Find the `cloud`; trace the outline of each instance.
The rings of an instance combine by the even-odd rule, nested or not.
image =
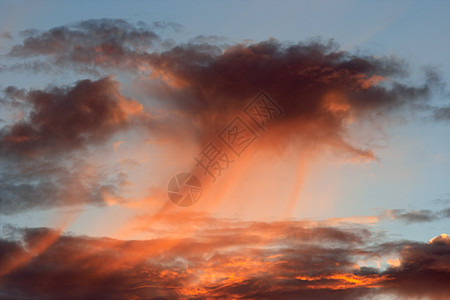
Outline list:
[[[28,116],[22,120],[11,125],[3,127],[0,131],[0,152],[4,156],[10,155],[17,156],[28,156],[57,155],[82,148],[87,145],[101,143],[118,131],[126,128],[130,121],[130,118],[142,112],[142,105],[135,101],[122,96],[119,90],[119,83],[114,81],[110,78],[104,78],[96,81],[86,80],[79,81],[72,87],[55,87],[44,90],[33,90],[26,92],[11,86],[5,89],[6,96],[13,99],[21,99],[31,106],[31,110]]]
[[[10,39],[8,40],[12,39],[12,35],[8,32],[0,32],[0,39]]]
[[[450,245],[448,235],[444,234],[431,240],[428,244],[416,243],[406,243],[402,248],[400,252],[401,262],[400,266],[390,268],[383,273],[388,276],[389,280],[385,285],[387,290],[405,298],[423,297],[427,297],[431,299],[441,299],[450,297],[450,289],[447,283],[450,276]]]
[[[139,60],[146,55],[145,51],[160,41],[158,35],[145,23],[141,22],[136,26],[122,19],[92,19],[66,26],[56,27],[44,32],[36,30],[27,30],[22,33],[25,38],[22,45],[15,45],[8,54],[12,57],[24,58],[38,56],[50,56],[56,65],[64,66],[81,64],[93,67],[97,65],[110,69],[121,67],[126,67],[130,69],[138,69]],[[156,23],[153,28],[177,28],[175,23]]]
[[[110,204],[113,198],[119,202],[123,200],[121,194],[128,178],[122,173],[100,167],[73,158],[63,163],[43,161],[13,163],[15,162],[0,162],[0,215],[20,214],[30,210],[38,210],[87,204],[99,206]]]
[[[430,222],[435,220],[436,218],[435,214],[430,210],[424,210],[408,211],[396,209],[392,210],[388,210],[386,211],[387,215],[394,219],[400,220],[409,223]]]
[[[443,210],[439,213],[440,215],[442,217],[450,218],[450,208],[448,208]]]
[[[406,224],[419,223],[431,222],[450,217],[449,211],[450,209],[446,208],[447,209],[442,209],[437,211],[433,211],[426,209],[418,210],[414,210],[396,209],[386,210],[379,218],[386,218],[393,220],[399,220],[406,223]]]
[[[3,126],[0,130],[0,214],[12,214],[34,209],[44,209],[63,206],[78,205],[85,203],[100,205],[113,201],[122,201],[120,193],[127,179],[119,170],[105,170],[106,166],[98,166],[87,160],[86,150],[96,146],[100,146],[118,132],[124,131],[132,124],[141,118],[147,118],[140,103],[125,97],[119,92],[119,83],[108,77],[95,81],[83,80],[70,87],[52,87],[42,90],[26,90],[8,86],[4,91],[6,102],[27,112],[21,120]]]
[[[440,235],[433,238],[429,241],[429,244],[450,244],[450,236],[447,234],[444,233]]]
[[[57,70],[55,69],[53,64],[52,63],[41,60],[31,60],[33,61],[20,62],[0,65],[0,72],[9,73],[7,72],[23,71],[37,73],[51,73],[56,75],[61,73],[61,70]],[[98,76],[98,73],[94,73],[97,74]]]
[[[189,115],[200,128],[197,139],[203,141],[215,133],[220,132],[230,118],[240,112],[261,90],[265,90],[285,111],[283,117],[274,122],[270,144],[279,144],[281,149],[288,143],[301,143],[305,145],[326,145],[355,157],[375,159],[374,150],[356,145],[347,140],[349,123],[386,120],[391,113],[406,109],[414,109],[414,104],[426,101],[432,87],[427,81],[419,85],[407,86],[396,80],[408,75],[405,63],[394,57],[380,57],[356,55],[343,51],[333,42],[312,41],[293,44],[283,43],[272,39],[252,44],[237,44],[223,48],[210,43],[195,43],[179,45],[169,50],[149,54],[149,63],[152,74],[152,78],[141,83],[149,95]],[[155,78],[161,81],[155,83]]]
[[[450,275],[449,263],[450,255],[449,244],[438,239],[425,243],[403,241],[399,242],[380,243],[371,231],[360,226],[348,228],[336,227],[310,227],[307,222],[291,221],[287,222],[257,223],[210,218],[206,215],[171,215],[155,221],[158,228],[158,222],[172,222],[172,227],[185,232],[177,236],[176,230],[145,240],[118,240],[106,238],[93,238],[59,234],[48,229],[14,229],[16,239],[4,239],[0,241],[0,265],[9,267],[12,262],[19,260],[23,262],[0,277],[0,284],[3,298],[43,299],[74,298],[114,299],[133,298],[137,299],[176,298],[271,298],[358,299],[390,294],[402,298],[414,297],[445,298],[450,291],[446,283]],[[382,260],[391,255],[399,255],[400,264],[382,269],[364,265],[363,261]],[[39,243],[43,238],[53,240],[49,237],[59,237],[51,242]],[[186,231],[192,224],[196,230]],[[173,221],[181,222],[177,226]]]
[[[170,30],[176,32],[181,32],[184,30],[184,26],[180,24],[175,22],[165,21],[154,21],[151,26],[147,27],[151,29],[153,28],[155,29]],[[147,26],[143,21],[139,22],[140,25],[145,27]]]
[[[450,120],[450,106],[447,106],[445,107],[434,108],[433,111],[433,115],[434,119],[441,121],[446,121]]]

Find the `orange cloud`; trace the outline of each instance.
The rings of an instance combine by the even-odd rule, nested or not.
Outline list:
[[[5,270],[0,277],[0,285],[3,295],[13,299],[20,294],[24,297],[56,298],[60,297],[87,298],[108,298],[113,297],[139,299],[153,297],[184,298],[188,297],[265,298],[314,298],[357,299],[384,294],[405,297],[413,295],[439,299],[445,298],[450,291],[446,283],[450,271],[448,267],[449,245],[436,240],[430,243],[404,242],[393,242],[389,244],[378,244],[368,243],[372,233],[360,227],[346,228],[321,226],[317,224],[311,227],[307,222],[290,221],[266,223],[215,219],[203,214],[184,214],[153,218],[153,227],[148,230],[159,230],[158,237],[146,240],[121,240],[63,235],[44,229],[24,229],[21,241],[0,240],[0,266]],[[356,264],[356,258],[379,257],[382,251],[386,255],[398,254],[401,262],[384,270]],[[178,230],[187,227],[195,229],[186,234],[177,235]],[[52,246],[40,247],[48,244],[48,237],[52,237]],[[15,268],[11,268],[11,262],[15,262]],[[19,257],[20,268],[16,262]]]

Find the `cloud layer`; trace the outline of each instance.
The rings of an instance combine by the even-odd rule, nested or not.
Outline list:
[[[40,299],[77,298],[122,299],[222,298],[272,298],[357,299],[391,295],[402,298],[425,297],[432,299],[442,299],[450,296],[450,290],[447,284],[450,274],[450,241],[447,235],[441,235],[426,244],[406,241],[383,243],[365,227],[332,227],[295,221],[266,223],[216,220],[204,215],[173,215],[156,221],[152,225],[163,228],[166,234],[153,239],[138,241],[132,241],[61,235],[48,229],[10,229],[10,235],[15,235],[17,240],[1,240],[0,247],[2,269],[11,270],[0,277],[0,285],[3,298]],[[365,265],[371,261],[379,263],[384,261],[384,267]],[[184,237],[178,236],[171,229],[185,231]],[[183,223],[183,227],[173,225],[173,218]],[[196,229],[187,234],[186,229],[194,224]],[[46,247],[42,247],[42,243],[49,240]],[[386,263],[391,257],[394,262]]]

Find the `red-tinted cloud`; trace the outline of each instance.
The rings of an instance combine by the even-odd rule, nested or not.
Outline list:
[[[78,82],[74,87],[52,88],[45,90],[32,90],[21,96],[32,107],[28,117],[10,126],[3,127],[0,132],[0,151],[4,154],[37,156],[51,154],[53,155],[82,148],[86,145],[95,144],[103,141],[119,130],[124,129],[130,121],[130,116],[139,114],[142,110],[142,105],[135,101],[125,98],[118,89],[118,83],[107,77],[96,81],[84,80]],[[7,92],[11,93],[16,90],[9,88]]]
[[[0,286],[5,298],[39,299],[76,298],[116,299],[191,298],[273,298],[356,299],[385,294],[392,294],[402,298],[417,296],[441,299],[448,297],[450,290],[447,284],[450,274],[449,264],[450,252],[448,237],[444,236],[428,243],[404,242],[379,243],[369,230],[358,226],[353,228],[312,226],[306,222],[281,222],[267,223],[237,222],[213,219],[203,216],[173,215],[164,220],[159,219],[155,224],[162,221],[167,222],[174,217],[189,227],[194,224],[201,225],[183,237],[170,234],[167,230],[165,235],[150,240],[132,241],[71,236],[63,236],[41,253],[33,254],[33,247],[46,230],[22,230],[23,245],[13,241],[2,240],[0,249],[2,253],[0,265],[8,265],[17,258],[31,256],[30,260],[0,277]],[[380,259],[387,255],[399,255],[400,265],[389,267],[385,270],[361,265],[361,260]],[[181,231],[186,226],[174,226]]]
[[[153,78],[142,85],[150,96],[165,102],[191,116],[200,125],[199,138],[208,137],[217,132],[261,90],[265,90],[285,111],[284,116],[277,121],[272,138],[276,139],[276,144],[298,143],[330,146],[350,155],[374,159],[373,149],[365,149],[356,145],[346,139],[348,124],[357,122],[374,121],[387,117],[392,112],[402,109],[413,109],[414,105],[426,100],[431,88],[427,82],[422,85],[408,86],[402,84],[396,79],[408,74],[402,60],[390,57],[356,56],[341,50],[333,43],[325,43],[318,41],[294,44],[286,44],[273,40],[248,45],[234,45],[224,49],[210,44],[189,44],[176,46],[171,50],[150,54],[149,63]],[[152,81],[156,78],[162,81],[157,84]]]

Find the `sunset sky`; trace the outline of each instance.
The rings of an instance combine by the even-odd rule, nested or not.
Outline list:
[[[450,299],[450,160],[450,2],[446,1],[129,1],[0,1],[0,299],[373,299]]]

